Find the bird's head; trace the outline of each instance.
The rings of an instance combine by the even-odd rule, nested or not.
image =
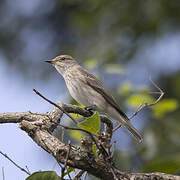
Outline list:
[[[68,55],[61,55],[59,56],[58,56],[51,60],[45,61],[46,62],[52,64],[57,70],[60,74],[64,75],[65,71],[69,68],[70,68],[74,65],[78,63],[70,56]]]

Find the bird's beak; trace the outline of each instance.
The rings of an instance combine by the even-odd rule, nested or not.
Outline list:
[[[46,60],[48,61],[43,61],[51,64],[52,64],[52,61]]]
[[[54,61],[52,60],[48,60],[44,62],[46,62],[52,64],[54,64]]]

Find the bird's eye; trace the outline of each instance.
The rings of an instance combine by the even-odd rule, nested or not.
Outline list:
[[[65,60],[65,57],[62,57],[61,60]]]

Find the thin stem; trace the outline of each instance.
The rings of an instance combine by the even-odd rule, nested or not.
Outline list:
[[[19,169],[29,175],[32,175],[30,173],[23,168],[21,167],[16,163],[6,154],[1,151],[0,150],[0,154],[4,156],[6,158],[12,163]]]
[[[111,156],[111,158],[113,158],[115,151],[116,145],[116,141],[114,141],[113,144]]]
[[[147,102],[142,102],[142,103],[137,109],[129,118],[130,119],[131,119],[135,116],[146,107],[148,107],[152,106],[156,104],[161,100],[164,95],[164,93],[160,88],[151,78],[152,77],[149,78],[152,83],[154,86],[158,91],[159,92],[152,92],[150,93],[160,94],[160,95],[155,102],[154,102],[150,104],[146,103]]]
[[[4,166],[3,168],[2,166],[2,172],[3,180],[5,180],[5,179]]]
[[[33,89],[34,92],[38,95],[45,100],[59,109],[69,117],[73,122],[77,124],[79,122],[75,119],[61,107],[55,103],[45,97],[39,92],[37,90]]]
[[[68,144],[69,146],[66,156],[64,166],[61,171],[61,179],[63,179],[64,175],[65,169],[67,169],[67,161],[68,161],[71,148],[71,143],[69,140]],[[69,174],[68,175],[70,179],[71,180],[71,178]]]

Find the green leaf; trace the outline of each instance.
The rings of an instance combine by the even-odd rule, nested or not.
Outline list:
[[[75,113],[70,113],[73,118],[79,120],[77,119],[81,119],[83,116],[80,115]],[[76,105],[80,107],[84,108],[84,106],[80,104],[72,98],[71,100],[71,104]]]
[[[133,94],[127,98],[126,102],[128,106],[132,108],[136,108],[144,102],[150,104],[154,102],[154,98],[148,94],[142,93],[143,94],[136,93],[138,94]]]
[[[163,100],[159,102],[159,103],[152,107],[153,112],[155,116],[159,118],[160,117],[162,117],[166,114],[170,112],[171,112],[175,111],[178,107],[179,105],[178,101],[174,99],[163,99]]]
[[[65,172],[63,177],[67,175],[68,174],[69,174],[77,168],[69,167],[68,168],[66,172]]]
[[[85,130],[86,130],[93,134],[98,135],[98,131],[99,133],[101,123],[100,118],[98,112],[95,113],[91,116],[87,118],[82,122],[78,123],[78,126],[84,129]]]
[[[70,114],[74,119],[79,120],[77,119],[82,119],[83,116],[80,115],[75,113],[70,113]]]
[[[76,105],[83,108],[84,106],[80,104],[75,100],[72,98],[71,100],[71,104]]]
[[[57,172],[51,171],[42,171],[40,172],[36,172],[31,175],[30,176],[25,179],[27,180],[58,180],[61,178],[55,173]]]
[[[83,138],[81,137],[84,137],[84,135],[82,131],[79,131],[73,130],[69,132],[69,134],[74,140],[79,141]]]

